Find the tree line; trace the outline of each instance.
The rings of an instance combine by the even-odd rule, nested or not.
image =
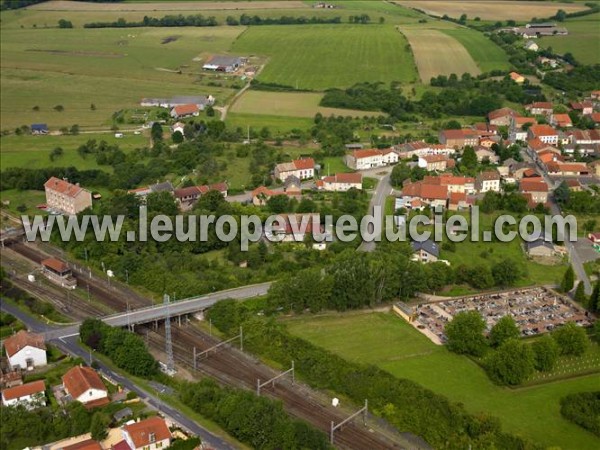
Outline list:
[[[236,333],[240,324],[244,327],[245,347],[255,354],[285,366],[294,361],[297,373],[309,384],[316,389],[327,389],[345,396],[359,405],[368,397],[371,412],[386,420],[399,430],[410,432],[422,437],[435,448],[449,449],[480,448],[537,449],[536,445],[502,431],[499,419],[484,414],[470,415],[462,405],[454,403],[410,380],[398,378],[375,366],[350,362],[332,353],[289,334],[284,325],[269,317],[258,316],[246,304],[227,299],[218,303],[207,312],[214,325],[229,335]]]
[[[235,438],[253,448],[262,449],[270,449],[283,448],[291,450],[298,449],[306,449],[323,450],[331,448],[325,435],[304,422],[290,418],[284,410],[281,402],[264,397],[257,397],[254,392],[246,391],[239,389],[219,386],[215,381],[205,378],[199,382],[193,383],[186,383],[180,387],[179,395],[184,404],[200,414],[216,423]]]
[[[600,437],[600,391],[584,392],[567,395],[561,399],[561,406],[560,411],[562,416],[567,419],[583,428]]]
[[[158,18],[146,16],[140,21],[128,21],[123,18],[110,22],[94,22],[84,24],[84,28],[123,28],[146,27],[212,27],[222,25],[213,15],[208,17],[198,14],[185,16],[180,14],[178,15],[168,15]],[[318,17],[314,16],[310,17],[303,16],[297,17],[293,16],[267,17],[263,18],[256,15],[252,16],[245,14],[241,14],[238,19],[232,16],[228,16],[225,21],[225,25],[234,26],[287,25],[310,24],[338,24],[342,23],[341,17]]]

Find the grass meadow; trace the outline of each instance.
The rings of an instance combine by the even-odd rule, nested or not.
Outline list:
[[[577,60],[585,64],[600,64],[600,13],[590,15],[568,20],[561,25],[566,27],[570,33],[566,36],[549,36],[538,39],[538,44],[542,47],[551,47],[555,52],[562,53],[571,52]]]
[[[390,313],[349,313],[295,318],[285,321],[290,332],[351,361],[376,365],[398,377],[410,379],[465,406],[471,413],[486,412],[499,418],[505,430],[531,439],[547,447],[553,446],[565,449],[596,449],[600,444],[600,439],[562,418],[559,411],[560,398],[571,393],[593,390],[599,388],[597,375],[585,376],[517,389],[511,389],[494,385],[481,368],[473,361],[468,358],[451,353],[443,346],[437,346],[407,323]]]
[[[93,155],[83,159],[77,151],[78,147],[89,140],[94,139],[99,142],[103,140],[110,144],[117,144],[124,152],[150,145],[147,136],[126,133],[123,138],[118,139],[112,134],[88,134],[57,136],[17,136],[13,135],[0,137],[0,163],[2,170],[12,167],[30,168],[34,169],[48,167],[65,167],[74,166],[81,170],[93,169],[112,170],[110,166],[98,166]],[[57,147],[62,147],[64,154],[52,161],[49,156],[51,151]]]
[[[72,29],[2,30],[1,75],[1,110],[0,127],[4,129],[37,122],[45,122],[52,128],[75,124],[85,127],[109,126],[112,113],[120,109],[138,107],[141,97],[214,94],[220,104],[233,94],[232,88],[205,85],[209,82],[201,71],[201,62],[193,60],[211,53],[226,51],[235,37],[242,31],[243,27],[217,27],[213,28],[181,28],[176,30],[163,28],[86,30]],[[163,40],[175,35],[177,40],[162,45]],[[59,113],[52,108],[61,104],[65,110]],[[40,111],[32,110],[36,105]],[[92,110],[92,102],[96,109]]]
[[[314,118],[315,114],[320,113],[325,116],[335,115],[361,117],[368,115],[379,115],[382,113],[356,110],[334,108],[320,107],[319,103],[324,94],[319,93],[274,92],[248,90],[237,100],[231,108],[231,111],[246,114],[270,115]]]
[[[312,118],[306,117],[276,116],[278,115],[261,115],[241,113],[229,112],[226,121],[227,126],[234,129],[240,127],[245,130],[249,127],[258,130],[264,127],[268,127],[274,135],[286,133],[295,129],[305,130],[311,127],[313,123]]]
[[[394,81],[411,82],[417,80],[417,73],[404,37],[391,26],[383,25],[297,25],[292,26],[264,26],[248,28],[235,42],[231,52],[243,54],[256,55],[268,57],[268,62],[258,79],[264,82],[276,83],[304,89],[321,90],[333,87],[348,87],[358,82],[371,81],[389,82]]]

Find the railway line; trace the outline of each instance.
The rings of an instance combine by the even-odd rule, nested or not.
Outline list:
[[[208,357],[198,361],[197,368],[198,372],[222,382],[222,384],[254,390],[258,379],[265,381],[275,376],[277,372],[250,357],[231,345],[215,353],[211,353]],[[289,380],[279,379],[275,385],[262,388],[261,393],[282,401],[285,409],[292,415],[309,423],[328,434],[331,421],[338,423],[345,419],[351,412],[343,412],[328,405],[326,400],[318,397],[309,388],[302,385],[292,385]],[[355,449],[398,449],[405,448],[402,436],[390,433],[382,434],[380,430],[374,431],[370,426],[364,427],[359,418],[335,432],[335,445],[342,448]],[[199,351],[206,350],[220,341],[193,327],[172,325],[172,330],[174,357],[177,363],[193,370],[193,346]],[[165,340],[163,334],[148,329],[147,335],[149,344],[159,350],[164,350]]]
[[[318,397],[318,393],[305,386],[299,384],[293,385],[286,379],[279,379],[276,384],[263,387],[260,393],[282,401],[285,409],[290,414],[311,424],[328,434],[331,422],[339,423],[354,411],[342,411],[328,405],[328,399]],[[230,345],[216,353],[212,353],[206,358],[198,361],[197,368],[198,372],[217,380],[222,384],[255,391],[257,379],[266,381],[279,373]],[[357,418],[356,420],[335,431],[335,446],[339,448],[356,449],[389,450],[411,447],[398,433],[389,430],[382,434],[380,427],[374,432],[372,418],[366,428]],[[93,277],[85,270],[73,267],[73,274],[76,278],[80,287],[89,288],[90,295],[115,311],[126,311],[127,307],[138,307],[151,305],[152,301],[116,284],[109,287],[103,280]],[[40,297],[48,300],[58,306],[66,314],[74,318],[96,317],[105,314],[98,306],[80,299],[69,301],[68,295],[60,289],[28,282],[24,277],[13,277],[17,285]],[[193,327],[173,325],[172,330],[174,357],[177,364],[193,371],[193,348],[200,352],[217,344],[219,340]],[[37,247],[14,242],[9,249],[37,264],[49,256]],[[153,330],[151,325],[136,326],[136,331],[146,337],[148,345],[157,350],[163,352],[165,347],[165,334]]]

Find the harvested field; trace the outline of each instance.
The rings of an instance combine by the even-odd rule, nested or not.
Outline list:
[[[460,75],[467,72],[473,75],[480,74],[480,69],[469,53],[461,43],[452,37],[438,30],[433,29],[411,28],[401,28],[400,30],[406,37],[410,43],[421,80],[426,83],[433,77],[440,75],[449,75],[453,73]]]
[[[352,116],[379,115],[381,113],[346,109],[320,107],[319,103],[323,95],[319,93],[270,92],[248,90],[240,97],[233,106],[231,112],[268,115],[298,117],[308,117],[312,118],[318,111],[325,116],[333,115]]]
[[[57,0],[43,3],[31,6],[29,9],[48,11],[177,11],[230,10],[253,9],[295,9],[308,7],[301,1],[257,1],[223,2],[206,2],[202,1],[194,2],[187,2],[167,1],[163,2],[107,3],[88,3],[84,2]]]
[[[488,72],[494,70],[504,70],[510,67],[507,54],[502,49],[481,33],[471,29],[465,28],[454,28],[450,29],[444,29],[443,32],[455,39],[463,45],[475,61],[482,72]]]
[[[417,1],[396,1],[395,3],[406,7],[418,9],[432,15],[441,17],[444,15],[455,18],[459,18],[462,14],[466,14],[469,19],[479,17],[483,20],[504,20],[511,19],[521,21],[527,21],[535,17],[548,17],[553,16],[559,8],[569,13],[588,9],[584,4],[550,2],[530,1],[434,1],[415,0]]]

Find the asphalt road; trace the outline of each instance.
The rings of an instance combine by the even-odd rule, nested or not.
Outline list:
[[[96,359],[85,349],[80,345],[78,335],[64,338],[57,338],[49,341],[64,352],[74,357],[79,357],[90,363],[90,356],[98,367],[99,372],[118,383],[125,388],[137,394],[141,400],[187,431],[200,437],[202,442],[218,450],[235,450],[235,447],[202,427],[161,400],[114,371],[102,362]],[[12,305],[2,302],[0,306],[1,310],[12,315],[25,324],[29,330],[38,333],[47,333],[57,328],[47,325],[28,315]]]
[[[565,240],[564,243],[568,253],[571,264],[578,279],[584,283],[585,292],[588,296],[592,293],[592,285],[583,265],[582,260],[573,242]],[[551,179],[548,175],[543,165],[537,161],[533,161],[529,154],[524,150],[522,149],[521,153],[525,161],[532,162],[538,167],[545,181],[548,185],[551,191],[548,197],[548,202],[550,206],[550,213],[553,215],[561,215],[561,211],[555,199],[552,191],[560,184],[561,180]]]
[[[384,221],[385,211],[385,203],[387,196],[392,193],[392,187],[390,183],[390,174],[388,173],[380,179],[375,191],[371,199],[369,207],[369,214],[374,215],[374,208],[378,205],[381,209],[381,220]],[[358,248],[358,251],[371,252],[375,250],[377,242],[373,241],[367,242],[363,241]],[[386,225],[382,221],[382,229]]]

